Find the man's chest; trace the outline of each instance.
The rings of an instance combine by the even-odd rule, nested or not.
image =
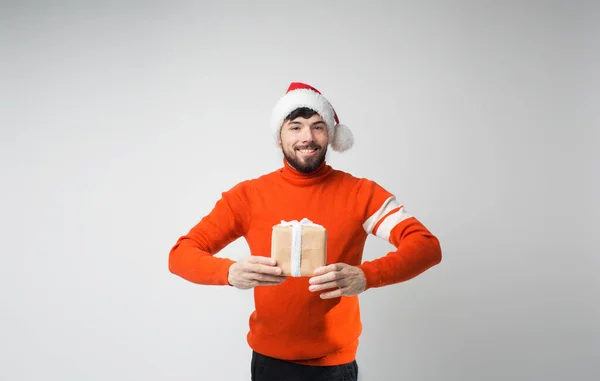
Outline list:
[[[258,194],[253,203],[247,239],[253,251],[265,255],[270,252],[271,237],[273,227],[283,221],[301,220],[305,218],[324,227],[327,231],[328,241],[328,250],[335,252],[337,248],[346,248],[359,237],[364,236],[363,222],[360,217],[361,206],[356,204],[355,198],[350,190],[339,187],[312,187],[292,192],[287,187],[274,187],[268,192]]]

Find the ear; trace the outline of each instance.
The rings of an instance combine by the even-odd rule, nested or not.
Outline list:
[[[273,140],[274,145],[277,147],[281,148],[281,128],[279,131],[274,133]]]

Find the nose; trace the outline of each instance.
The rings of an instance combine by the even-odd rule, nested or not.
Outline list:
[[[311,126],[306,126],[306,127],[302,129],[300,138],[304,143],[313,142],[314,142],[314,132],[312,128],[309,127]]]

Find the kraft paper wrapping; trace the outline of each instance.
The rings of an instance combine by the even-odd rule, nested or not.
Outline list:
[[[278,267],[282,269],[283,275],[297,277],[309,277],[314,275],[314,270],[325,265],[326,261],[327,231],[324,227],[313,223],[304,218],[301,222],[295,221],[288,222],[284,221],[280,224],[273,226],[272,233],[271,258],[275,259]],[[294,257],[298,260],[294,260],[292,243],[294,228],[293,224],[296,224],[296,228],[301,230],[296,237],[301,237],[300,242],[297,247],[301,255]],[[299,272],[294,273],[294,264],[297,271],[299,266]]]

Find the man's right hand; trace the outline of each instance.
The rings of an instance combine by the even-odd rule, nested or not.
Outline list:
[[[272,258],[261,256],[249,256],[236,262],[230,266],[228,276],[228,281],[230,285],[240,289],[249,289],[258,286],[264,286],[277,285],[282,283],[286,280],[286,276],[281,275],[282,270],[276,266],[276,261]]]

